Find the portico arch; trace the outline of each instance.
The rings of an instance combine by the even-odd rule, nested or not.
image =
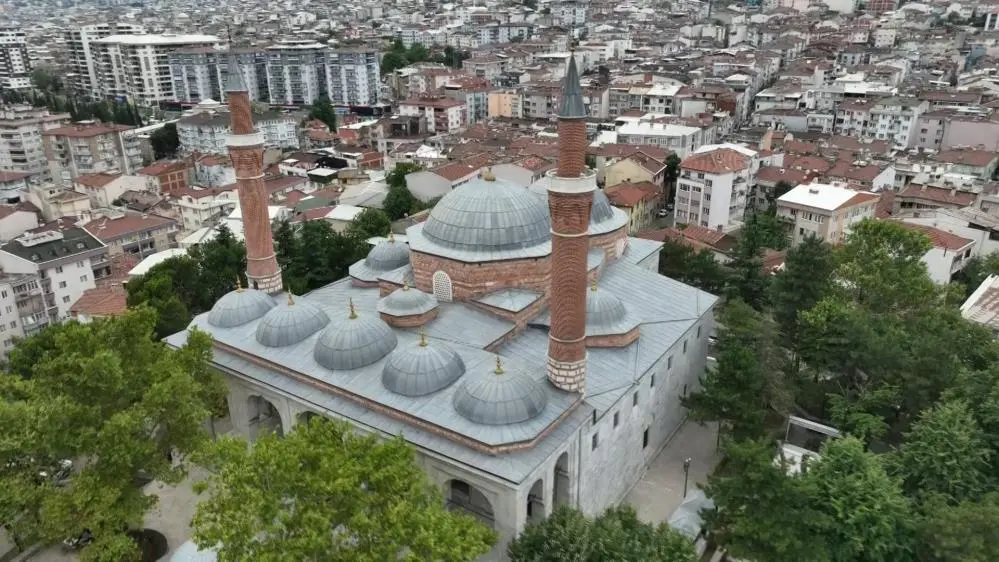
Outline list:
[[[526,520],[528,524],[536,523],[542,521],[545,517],[544,483],[542,479],[538,479],[534,484],[528,494],[526,507],[527,511],[527,518]]]
[[[306,410],[300,413],[296,416],[296,424],[300,424],[305,425],[309,424],[314,418],[321,418],[321,415],[313,411]]]
[[[250,442],[254,442],[261,436],[273,433],[280,437],[284,435],[283,425],[280,413],[276,406],[267,399],[259,395],[252,395],[247,400],[247,410],[249,421],[249,436]]]
[[[478,519],[484,524],[491,528],[495,528],[495,517],[493,508],[487,497],[479,490],[467,482],[455,478],[446,483],[447,505],[448,509],[454,511],[462,511]]]
[[[553,507],[570,504],[570,490],[569,457],[568,452],[564,452],[558,458],[555,465],[553,479]]]

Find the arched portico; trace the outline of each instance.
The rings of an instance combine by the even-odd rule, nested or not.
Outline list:
[[[278,408],[269,400],[259,395],[252,395],[247,400],[247,408],[249,432],[249,438],[250,442],[255,442],[260,436],[273,433],[279,436],[284,436],[284,425]]]
[[[558,458],[555,465],[553,477],[553,486],[552,503],[553,507],[570,504],[570,489],[569,456],[568,452],[564,452]]]
[[[526,522],[530,524],[542,521],[546,516],[544,481],[539,478],[533,485],[527,496],[526,507]]]
[[[475,517],[491,528],[495,528],[495,515],[492,504],[483,493],[472,485],[462,480],[452,479],[446,485],[447,507],[451,510],[459,510]]]

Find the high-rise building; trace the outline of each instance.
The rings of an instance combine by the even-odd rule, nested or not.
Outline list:
[[[328,62],[327,47],[317,42],[309,40],[292,40],[278,43],[267,48],[267,62],[266,66],[269,100],[272,105],[309,105],[323,95],[328,95]]]
[[[31,66],[28,56],[26,34],[23,30],[11,28],[0,28],[0,88],[11,89],[25,89],[31,86],[30,76]]]
[[[93,41],[91,47],[95,60],[97,84],[93,97],[126,99],[140,105],[152,106],[159,102],[175,99],[174,86],[169,63],[169,53],[174,50],[201,47],[219,48],[219,39],[212,35],[186,35],[164,34],[160,35],[115,35]]]
[[[251,288],[273,294],[283,291],[281,271],[276,259],[268,208],[268,193],[263,180],[264,135],[254,128],[248,89],[239,72],[231,72],[229,78],[227,90],[232,132],[228,141],[230,159],[235,169],[247,256],[247,280]],[[232,67],[236,68],[236,61],[231,61]]]
[[[46,131],[67,125],[70,121],[69,113],[57,114],[50,114],[46,109],[27,106],[15,106],[0,110],[0,171],[24,172],[31,175],[31,181],[36,181],[49,179],[49,169],[45,154],[43,135]]]
[[[372,105],[378,102],[378,94],[380,75],[379,53],[377,49],[367,48],[343,48],[330,52],[329,63],[329,96],[334,103],[352,105]]]
[[[210,99],[219,101],[223,99],[225,85],[228,81],[228,67],[229,52],[207,47],[175,50],[167,54],[173,83],[174,101],[196,103]],[[266,68],[266,53],[261,49],[233,49],[232,53],[243,76],[251,101],[269,101]]]
[[[136,35],[145,33],[145,28],[140,25],[111,22],[84,26],[68,30],[64,34],[68,55],[66,63],[69,72],[65,75],[66,86],[71,90],[79,94],[97,97],[98,85],[97,71],[94,54],[91,45],[93,41],[117,35]]]
[[[587,143],[586,132],[586,110],[584,104],[575,57],[571,57],[563,88],[559,114],[558,167],[548,186],[548,197],[551,216],[552,262],[559,265],[551,270],[551,325],[547,361],[548,380],[562,390],[584,393],[586,382],[586,360],[587,286],[589,241],[588,232],[596,185],[596,175],[585,164]]]

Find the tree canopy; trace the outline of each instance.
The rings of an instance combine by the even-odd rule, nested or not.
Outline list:
[[[150,141],[154,154],[157,159],[170,158],[175,157],[180,146],[180,141],[175,123],[166,123],[150,135]]]
[[[0,477],[0,520],[23,546],[33,540],[60,541],[90,528],[96,541],[80,553],[83,560],[135,560],[138,546],[122,531],[139,524],[158,499],[134,485],[138,474],[173,484],[186,475],[188,455],[207,442],[202,425],[224,388],[208,366],[212,343],[206,334],[193,331],[186,346],[175,351],[153,340],[156,312],[145,306],[120,317],[83,324],[71,321],[49,327],[16,347],[11,356],[12,373],[0,375],[0,421],[4,428],[4,439],[0,440]],[[54,474],[63,458],[76,462],[67,482],[56,482]]]
[[[347,276],[349,266],[365,257],[372,247],[365,241],[372,232],[387,234],[387,222],[381,213],[373,213],[363,216],[368,211],[362,212],[361,222],[342,233],[333,230],[328,222],[320,220],[306,221],[297,226],[284,221],[275,232],[275,244],[278,261],[282,268],[285,284],[293,293],[300,294],[326,285]]]
[[[336,132],[337,128],[337,114],[329,98],[325,96],[320,96],[313,104],[310,109],[308,117],[314,119],[321,121],[329,127],[331,131]]]
[[[411,163],[400,163],[395,166],[392,171],[387,174],[386,181],[389,190],[383,203],[383,209],[391,220],[398,220],[422,210],[427,207],[408,190],[405,179],[408,174],[423,170],[422,165]]]
[[[389,560],[464,562],[487,552],[496,539],[495,533],[469,516],[447,510],[438,490],[430,484],[419,466],[415,465],[413,451],[401,437],[387,440],[357,434],[348,424],[316,417],[282,438],[272,434],[260,438],[250,450],[243,441],[225,437],[212,445],[199,459],[213,471],[201,489],[208,490],[208,497],[199,505],[192,524],[195,540],[201,547],[218,547],[220,562],[251,560],[314,560],[354,562],[381,562]]]

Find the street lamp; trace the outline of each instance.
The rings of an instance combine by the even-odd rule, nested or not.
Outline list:
[[[688,482],[690,465],[692,461],[692,457],[687,457],[683,462],[684,479],[683,496],[684,500],[686,498],[688,487]]]

